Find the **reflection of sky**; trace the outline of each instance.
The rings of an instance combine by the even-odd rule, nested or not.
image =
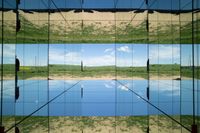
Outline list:
[[[51,44],[49,48],[49,64],[61,64],[80,65],[82,59],[84,66],[109,66],[113,65],[122,66],[146,66],[147,56],[147,44],[117,44],[115,47],[115,44],[58,44]],[[47,50],[48,46],[43,44],[37,45],[25,44],[27,45],[17,45],[16,52],[17,50],[17,55],[20,60],[22,65],[31,66],[37,65],[42,66],[47,64],[48,54]],[[180,50],[179,45],[174,45],[167,44],[163,45],[150,45],[150,50],[149,54],[150,58],[150,64],[171,64],[180,63]],[[185,51],[183,48],[183,52]]]
[[[4,44],[3,49],[3,60],[4,64],[14,64],[15,62],[15,45],[13,44]]]
[[[3,5],[4,3],[4,8],[9,8],[13,9],[16,8],[16,0],[0,0],[0,7],[2,7],[2,2],[4,2]]]
[[[190,44],[185,44],[181,46],[181,51],[182,49],[181,54],[181,62],[182,66],[192,66],[192,55],[193,57],[192,50],[192,45]],[[200,49],[199,45],[198,47],[195,47],[195,50],[199,50],[200,50]],[[194,51],[196,52],[198,51]],[[197,58],[197,55],[196,56]]]
[[[65,90],[68,90],[56,99],[50,103],[50,115],[61,116],[101,116],[111,116],[118,115],[122,116],[131,115],[147,115],[147,103],[141,99],[129,90],[131,89],[146,99],[146,90],[147,80],[126,80],[126,85],[129,89],[123,86],[112,80],[97,80],[89,81],[86,80],[81,82],[69,90],[67,89],[71,86],[77,82],[70,81],[50,81],[49,91],[50,99],[55,97],[61,93]],[[186,81],[184,80],[181,82],[184,88],[180,89],[180,81],[164,80],[159,81],[155,80],[150,83],[150,102],[159,107],[160,109],[169,114],[180,114],[180,91],[182,95],[182,99],[181,103],[183,112],[183,114],[192,114],[192,103],[191,101],[192,95],[187,95],[193,92],[184,87],[189,87],[191,81]],[[44,104],[47,100],[47,83],[44,79],[33,84],[31,80],[27,80],[25,85],[20,88],[21,91],[20,96],[16,104],[16,115],[27,115],[35,110]],[[161,114],[154,107],[154,112],[150,112],[150,114]],[[40,112],[43,114],[34,114],[37,115],[47,115],[42,113],[45,109]],[[83,95],[81,95],[81,85],[83,89]],[[29,81],[32,84],[28,84]],[[159,83],[159,85],[156,84]]]
[[[20,64],[23,66],[43,66],[47,65],[48,51],[48,45],[46,44],[29,44],[21,45],[23,44],[20,44],[16,45],[16,54],[20,61]]]
[[[145,2],[142,0],[83,0],[83,3],[82,0],[52,0],[56,4],[58,8],[112,8],[112,9],[116,7],[117,8],[136,8],[136,9],[140,7],[143,9],[145,9],[146,8],[145,3],[142,7],[141,5]],[[168,1],[162,0],[149,0],[149,4],[151,9],[165,9],[172,10],[170,9],[177,10],[179,9],[179,0]],[[48,7],[48,0],[21,0],[21,3],[20,8],[31,9],[44,9]],[[191,0],[181,0],[181,9],[191,9],[192,5],[192,4]],[[11,4],[15,2],[10,2],[10,0],[4,0],[7,2],[5,2],[8,7],[11,6],[12,8],[14,4]],[[51,8],[54,9],[55,7],[51,2]],[[196,6],[196,1],[195,4]]]
[[[180,45],[172,44],[174,45],[169,44],[165,44],[161,45],[153,44],[154,45],[149,45],[149,52],[150,64],[173,64],[177,63],[175,64],[180,64]]]

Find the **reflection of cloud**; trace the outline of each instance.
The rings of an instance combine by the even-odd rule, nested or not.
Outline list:
[[[103,85],[107,88],[112,88],[114,87],[108,84],[105,84]]]
[[[117,48],[118,51],[123,52],[130,53],[131,50],[130,49],[128,46],[124,46]]]
[[[172,48],[172,45],[161,45],[157,46],[151,49],[150,52],[150,57],[152,61],[157,61],[158,59],[161,60],[169,60],[173,58],[176,59],[180,58],[180,48],[177,46],[173,46]]]
[[[104,52],[105,53],[112,52],[114,50],[111,48],[107,48],[109,49],[105,49]]]
[[[126,86],[120,85],[119,84],[118,88],[125,91],[128,91],[128,88],[124,87]]]
[[[85,85],[81,84],[81,88],[84,88],[84,86]]]
[[[146,66],[146,62],[144,62],[144,59],[140,59],[136,58],[138,59],[134,58],[133,60],[130,58],[117,58],[116,61],[117,59],[116,65],[119,66],[129,66],[127,67],[133,66],[135,67],[140,66]]]
[[[80,64],[80,59],[81,55],[80,51],[76,52],[74,51],[65,53],[64,50],[60,49],[61,50],[55,49],[51,49],[49,55],[50,64],[65,64],[63,63],[68,64],[72,64],[76,65]]]
[[[4,49],[3,53],[4,59],[4,63],[7,64],[11,63],[14,64],[15,60],[15,45],[11,44],[4,44]]]
[[[76,58],[74,59],[78,58],[79,60],[80,54],[81,53],[75,52],[69,52],[65,54],[65,58],[69,59],[73,59]]]
[[[130,85],[132,84],[128,83],[123,85],[120,84],[117,88],[118,88],[125,91],[129,91],[129,88],[132,86]]]
[[[38,104],[40,102],[37,100],[35,100],[35,103]]]
[[[112,48],[107,48],[109,49],[105,49],[104,52],[105,53],[109,55],[113,55],[114,56],[115,54],[115,50]]]
[[[139,96],[138,95],[137,98],[140,99],[140,97],[138,96],[144,97],[145,97],[143,92],[139,91],[140,92],[137,92]]]
[[[173,81],[172,83],[172,80],[164,80],[160,81],[151,81],[150,84],[150,90],[154,91],[158,91],[158,88],[160,93],[165,93],[167,95],[172,96],[173,93],[173,96],[179,96],[180,94],[180,81]]]
[[[5,44],[4,47],[4,51],[3,52],[4,56],[9,57],[11,57],[15,56],[15,45],[11,44]]]
[[[5,93],[4,98],[8,99],[12,99],[14,95],[14,92],[15,84],[14,80],[7,80],[3,82],[4,92]]]
[[[90,57],[84,59],[84,64],[87,66],[106,66],[115,65],[115,57],[112,55],[102,55],[104,56]]]
[[[75,84],[79,81],[73,80],[65,80],[64,82],[71,85]]]
[[[115,81],[110,81],[106,83],[103,85],[107,88],[114,88],[115,86]]]

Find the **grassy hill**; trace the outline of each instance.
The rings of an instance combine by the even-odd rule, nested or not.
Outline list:
[[[89,78],[87,77],[94,78],[102,78],[106,77],[119,78],[134,78],[134,77],[147,79],[148,73],[146,69],[146,67],[125,67],[107,66],[91,67],[85,66],[81,72],[81,66],[77,65],[58,65],[52,64],[48,66],[50,67],[44,66],[22,66],[20,67],[20,71],[18,72],[19,78],[20,79],[38,78],[42,78],[47,79],[48,75],[52,78],[57,77],[62,77],[63,79],[74,78],[85,78],[83,77]],[[180,65],[176,64],[154,64],[150,65],[150,72],[149,70],[150,77],[155,77],[159,76],[160,78],[165,77],[179,76],[191,78],[193,77],[192,74],[193,74],[192,67],[190,67],[182,66],[180,69]],[[14,79],[15,71],[15,65],[9,64],[4,64],[3,67],[3,74],[4,78]],[[200,67],[195,67],[195,75],[194,77],[199,79],[200,77]],[[1,75],[1,70],[0,73]]]
[[[121,67],[109,66],[93,67],[89,67],[85,66],[83,71],[81,71],[81,67],[77,65],[49,65],[49,76],[53,78],[54,77],[59,77],[72,78],[76,78],[81,77],[79,78],[89,77],[93,78],[104,77],[111,77],[115,78],[117,75],[117,77],[130,78],[134,77],[147,78],[147,72],[146,67]],[[174,75],[175,76],[179,76],[180,74],[180,66],[175,64],[173,65],[151,65],[150,68],[150,75],[153,76],[170,76]],[[37,77],[46,77],[48,73],[47,71],[47,67],[33,67],[27,66],[25,67],[21,67],[21,71],[19,73],[20,78],[24,79],[28,78]]]
[[[179,22],[179,15],[174,14],[170,13],[162,13],[154,12],[150,14],[149,27],[149,32],[147,34],[146,21],[146,12],[139,13],[131,12],[117,12],[116,14],[111,12],[99,12],[95,11],[92,13],[85,12],[81,13],[69,12],[61,12],[66,17],[65,19],[61,17],[60,13],[51,13],[51,19],[48,24],[47,13],[43,12],[41,13],[37,12],[27,13],[20,10],[21,30],[17,33],[17,37],[15,37],[15,20],[4,21],[4,43],[19,43],[27,44],[48,43],[48,33],[50,30],[50,40],[49,40],[51,44],[68,43],[136,43],[143,44],[147,43],[156,44],[185,44],[192,43],[192,23],[189,18],[190,16],[189,12],[181,15],[184,20]],[[195,20],[193,23],[196,28],[200,26],[199,20]],[[200,37],[199,32],[195,32],[195,38]],[[9,12],[9,13],[4,15],[10,16],[8,15],[13,13],[13,12]],[[173,17],[173,21],[171,21],[171,17]],[[149,39],[149,41],[147,35],[149,34]],[[136,16],[133,20],[131,19]],[[197,41],[199,39],[194,39]],[[50,29],[48,26],[49,23]],[[1,26],[0,29],[1,32]]]

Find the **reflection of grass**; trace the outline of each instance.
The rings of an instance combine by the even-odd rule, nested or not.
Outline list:
[[[97,78],[108,77],[115,78],[116,75],[118,79],[119,78],[128,78],[137,77],[146,79],[147,78],[147,74],[146,67],[119,67],[111,66],[91,67],[84,67],[84,71],[82,73],[81,68],[79,65],[50,65],[49,68],[49,75],[52,77],[56,76],[59,77],[73,78],[90,77]],[[180,65],[176,64],[171,65],[169,64],[165,64],[160,65],[154,64],[150,66],[150,76],[168,77],[173,76],[179,76],[180,74]],[[22,66],[19,73],[18,74],[20,79],[34,78],[35,77],[47,78],[48,73],[47,70],[48,70],[47,66],[39,66],[41,67],[35,66]],[[14,66],[15,65],[5,64],[4,69],[4,74],[3,72],[4,77],[7,77],[14,78],[15,71]],[[192,78],[192,67],[182,67],[181,72],[181,76],[185,77]],[[195,67],[195,78],[199,78],[200,67]]]
[[[157,130],[157,128],[162,129],[160,132],[164,132],[174,129],[172,130],[180,131],[180,125],[174,122],[170,119],[167,117],[163,115],[152,115],[150,116],[127,116],[105,117],[80,117],[76,116],[72,117],[64,116],[52,116],[48,117],[42,116],[32,116],[24,121],[19,125],[17,126],[19,127],[21,132],[28,133],[34,132],[36,131],[41,132],[48,131],[48,127],[50,127],[50,131],[53,132],[60,132],[63,130],[69,132],[78,132],[82,131],[87,132],[103,132],[106,130],[114,131],[117,130],[121,132],[129,132],[138,131],[139,133],[146,132],[147,127],[149,122],[150,129],[152,132]],[[191,128],[190,127],[192,123],[192,116],[171,116],[181,122],[184,125],[189,128]],[[8,121],[6,122],[14,124],[14,117],[6,117],[3,119]],[[16,116],[15,119],[17,122],[21,120],[22,120],[23,116]],[[199,122],[200,118],[200,117],[196,117],[197,122]]]
[[[49,73],[51,77],[56,76],[78,77],[92,77],[96,78],[101,77],[112,77],[114,78],[116,73],[117,78],[118,77],[127,78],[136,77],[147,78],[147,74],[146,67],[120,67],[110,66],[92,67],[84,67],[84,71],[82,73],[80,66],[68,65],[50,65],[49,72]],[[180,72],[180,68],[179,65],[173,64],[175,65],[153,65],[149,68],[151,69],[150,74],[153,76],[158,74],[158,68],[159,70],[159,74],[162,76],[168,76],[172,75],[172,68],[173,70],[173,75],[177,75],[178,76]]]
[[[139,129],[140,129],[145,132],[147,128],[147,121],[148,117],[146,116],[129,116],[125,117],[117,117],[117,121],[116,119],[117,123],[115,124],[120,125],[123,123],[123,127],[124,126],[129,129],[133,128],[131,127],[135,127]],[[123,132],[123,129],[122,130]]]
[[[136,26],[125,22],[115,26],[114,20],[109,22],[112,24],[103,26],[102,22],[97,22],[92,24],[88,24],[83,21],[83,26],[81,21],[73,22],[67,27],[68,31],[65,31],[64,28],[59,25],[55,25],[52,20],[50,30],[50,43],[109,43],[147,43],[147,38],[146,21],[141,21],[139,25]],[[182,44],[192,43],[191,28],[192,30],[192,23],[188,22],[189,23],[182,24],[180,29],[179,24],[166,24],[158,23],[157,26],[150,27],[149,38],[150,43],[155,44],[159,43],[160,44],[180,44],[180,40]],[[48,43],[48,22],[45,24],[39,26],[26,19],[22,16],[20,16],[22,21],[21,22],[21,29],[19,33],[18,31],[17,38],[17,43],[27,43],[25,44],[34,43]],[[15,33],[15,29],[14,22],[11,23],[5,24],[4,23],[5,39],[4,39],[5,43],[16,43]],[[193,23],[197,26],[200,24],[199,21],[194,21]],[[199,37],[200,35],[198,32],[194,37]],[[180,30],[182,32],[176,32]],[[181,33],[181,39],[179,38]],[[0,29],[1,31],[1,26]]]

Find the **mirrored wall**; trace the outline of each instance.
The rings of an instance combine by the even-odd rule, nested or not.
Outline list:
[[[0,101],[0,131],[9,132],[75,132],[105,132],[130,133],[134,132],[143,133],[194,133],[200,132],[200,126],[199,62],[199,12],[200,0],[194,0],[101,0],[8,0],[0,0],[0,71],[1,77],[0,88],[1,92]]]

